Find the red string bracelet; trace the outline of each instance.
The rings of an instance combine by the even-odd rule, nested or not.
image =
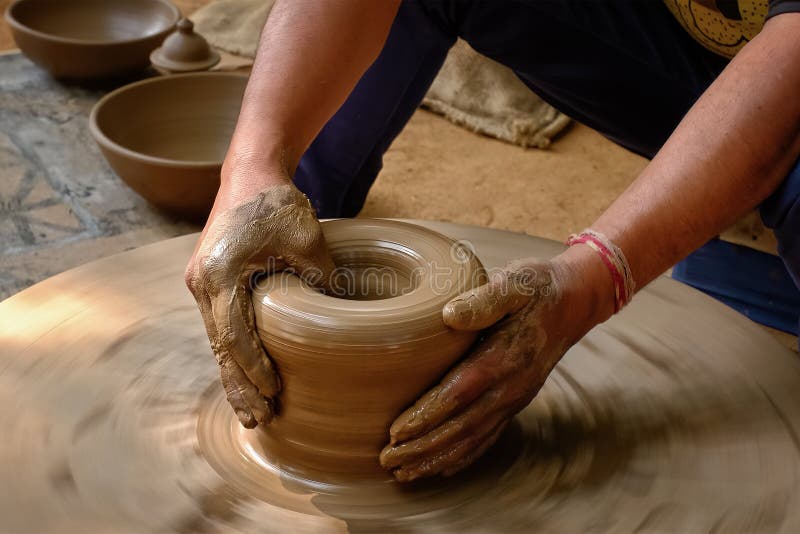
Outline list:
[[[614,283],[615,313],[619,312],[632,298],[635,288],[635,283],[632,276],[629,265],[621,249],[612,242],[603,234],[588,229],[578,234],[574,234],[569,237],[566,244],[570,246],[581,244],[587,245],[595,251],[608,269]]]

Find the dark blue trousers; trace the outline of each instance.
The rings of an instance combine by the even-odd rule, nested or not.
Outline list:
[[[416,109],[458,36],[479,52],[513,69],[520,79],[551,105],[636,153],[650,158],[658,151],[689,108],[724,68],[728,61],[703,48],[686,33],[660,1],[522,0],[410,0],[403,2],[382,53],[303,156],[295,178],[298,187],[310,197],[320,217],[353,217],[360,211],[370,187],[381,168],[383,155]],[[780,246],[779,250],[796,284],[800,285],[800,167],[796,167],[781,186],[760,208],[765,223],[775,230]]]

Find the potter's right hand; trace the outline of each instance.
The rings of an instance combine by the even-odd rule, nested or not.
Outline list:
[[[248,429],[271,421],[275,410],[275,399],[280,389],[280,379],[256,333],[253,310],[250,298],[251,281],[255,273],[291,268],[313,285],[325,288],[334,267],[326,246],[315,212],[306,196],[293,185],[287,176],[268,180],[255,179],[251,176],[245,183],[223,180],[210,216],[186,270],[185,281],[198,303],[212,348],[220,368],[221,378],[228,400],[242,425]]]

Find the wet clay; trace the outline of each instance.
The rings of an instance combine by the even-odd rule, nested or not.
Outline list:
[[[175,27],[180,15],[178,9],[168,0],[17,0],[7,9],[6,18],[16,43],[24,54],[55,77],[84,80],[110,78],[138,74],[150,64],[149,56]]]
[[[530,403],[559,359],[577,339],[568,340],[558,308],[570,306],[563,299],[559,270],[555,262],[529,259],[510,263],[504,269],[492,271],[490,282],[463,293],[444,307],[443,320],[451,328],[484,331],[480,341],[471,347],[464,359],[396,419],[390,430],[390,442],[380,454],[381,465],[390,470],[398,481],[407,482],[430,476],[451,476],[469,466],[495,443],[515,415]]]
[[[202,223],[207,218],[219,186],[222,164],[233,133],[248,77],[234,73],[190,73],[153,78],[129,84],[106,95],[93,108],[90,118],[90,130],[102,153],[113,169],[126,184],[156,207],[170,214]]]
[[[350,485],[313,483],[276,468],[252,431],[242,428],[226,400],[201,318],[183,283],[183,270],[198,236],[185,236],[104,259],[48,279],[0,304],[0,532],[211,532],[215,531],[286,532],[402,531],[407,532],[800,532],[800,370],[795,356],[748,320],[698,292],[664,277],[649,285],[620,314],[592,331],[561,360],[533,403],[520,413],[479,463],[455,477],[405,485],[381,481]],[[518,257],[551,257],[563,248],[556,243],[519,234],[450,224],[421,223],[452,238],[470,240],[484,266],[490,270]]]
[[[482,266],[469,249],[429,229],[401,222],[372,219],[343,219],[321,223],[324,236],[337,269],[334,294],[321,294],[293,274],[281,273],[265,278],[253,294],[257,331],[278,371],[284,386],[280,396],[278,416],[261,430],[260,443],[280,467],[316,480],[387,475],[378,462],[378,454],[388,441],[391,422],[457,362],[477,337],[477,332],[457,331],[444,326],[441,312],[447,302],[463,292],[486,282]]]
[[[251,283],[257,273],[270,273],[290,269],[325,288],[335,267],[330,256],[316,215],[307,197],[290,183],[264,189],[248,201],[217,216],[209,226],[185,274],[187,285],[195,297],[206,328],[211,347],[220,367],[221,380],[229,401],[242,425],[249,429],[270,422],[275,412],[275,398],[281,386],[272,361],[265,353],[257,335],[250,293]]]

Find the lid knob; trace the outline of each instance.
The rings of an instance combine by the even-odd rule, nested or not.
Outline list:
[[[182,17],[177,24],[177,29],[183,34],[192,34],[193,32],[194,25],[192,21],[185,17]]]
[[[194,32],[194,25],[192,21],[184,17],[177,24],[177,30],[167,37],[161,47],[152,52],[150,58],[152,63],[161,70],[169,72],[187,72],[205,70],[209,69],[219,62],[220,58],[218,53],[212,50],[205,38]]]

